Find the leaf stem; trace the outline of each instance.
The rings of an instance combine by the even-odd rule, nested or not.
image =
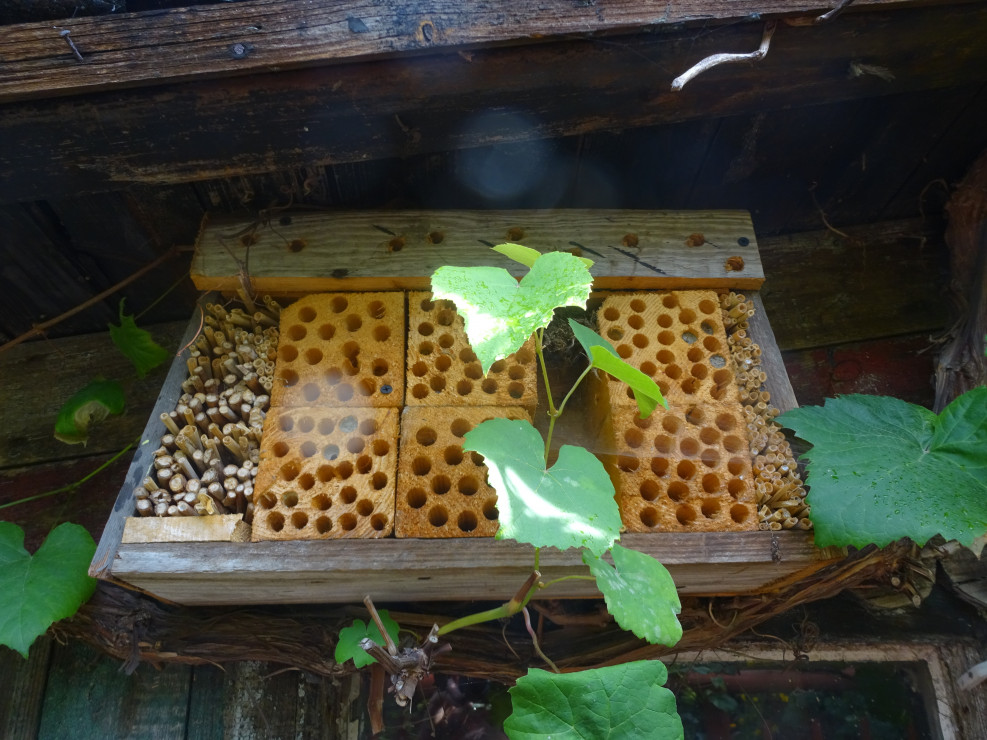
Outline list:
[[[522,609],[525,625],[528,632],[531,637],[534,649],[537,655],[550,666],[553,671],[558,674],[561,672],[557,666],[541,649],[539,641],[530,621],[530,616],[526,607]]]
[[[539,586],[540,572],[535,569],[516,594],[507,602],[495,608],[465,616],[444,625],[438,630],[438,635],[444,635],[461,628],[514,615],[521,611],[526,606]]]
[[[131,449],[139,441],[139,437],[132,442],[98,467],[82,478],[74,482],[53,490],[5,503],[0,505],[0,509],[3,509],[74,490],[89,480],[114,463]]]
[[[542,588],[547,588],[555,584],[568,580],[581,580],[596,581],[595,577],[591,576],[577,575],[571,575],[567,576],[564,576],[542,584]]]
[[[567,403],[570,399],[576,389],[593,368],[592,362],[591,362],[576,380],[558,407],[557,413],[561,415]]]
[[[555,422],[562,411],[555,408],[546,362],[543,351],[543,346],[544,328],[539,328],[536,333],[536,352],[541,369],[545,386],[548,408],[549,424],[546,436],[544,453],[546,468],[548,467],[548,463]]]

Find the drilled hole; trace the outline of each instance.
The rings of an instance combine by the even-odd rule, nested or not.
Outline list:
[[[634,346],[640,349],[646,348],[648,346],[649,342],[648,338],[643,334],[637,333],[632,338],[632,342]]]
[[[508,384],[508,395],[514,399],[521,399],[524,395],[525,388],[522,383],[515,381]]]
[[[388,476],[382,472],[377,472],[372,475],[370,481],[371,487],[375,490],[382,490],[387,486],[388,480]]]
[[[451,423],[450,428],[451,433],[455,436],[461,438],[472,429],[472,425],[466,419],[458,418]]]
[[[419,324],[417,329],[418,333],[423,336],[431,336],[434,332],[434,327],[431,323],[427,322],[423,322]]]
[[[281,347],[279,351],[279,355],[284,362],[293,362],[298,356],[298,349],[293,345],[288,344]]]
[[[641,372],[649,376],[653,376],[657,371],[657,366],[653,363],[649,361],[645,361],[640,367]]]
[[[614,341],[618,341],[622,339],[624,335],[624,333],[622,329],[618,327],[611,327],[607,332],[607,337]]]
[[[332,504],[331,499],[326,493],[320,493],[312,496],[312,505],[314,509],[321,511],[329,510]]]
[[[750,516],[750,511],[748,507],[742,504],[734,504],[730,510],[730,515],[732,520],[737,523],[740,524],[744,523]]]
[[[681,387],[684,393],[688,395],[693,395],[700,389],[700,381],[692,377],[688,377],[681,383]]]
[[[654,481],[649,479],[642,482],[639,488],[640,494],[643,499],[649,501],[653,501],[658,498],[661,492],[660,486]]]
[[[444,495],[451,489],[451,481],[449,477],[444,475],[438,475],[433,478],[431,485],[433,492],[438,495]]]
[[[662,454],[667,454],[671,452],[674,446],[674,440],[670,437],[665,435],[661,435],[656,438],[654,444],[656,451]]]
[[[666,294],[662,299],[662,303],[664,307],[668,309],[672,309],[678,306],[678,300],[676,296],[672,294]]]
[[[660,478],[668,475],[669,461],[667,458],[655,457],[657,458],[652,458],[650,467],[654,475]]]
[[[644,325],[644,320],[639,314],[634,314],[628,317],[627,323],[630,327],[636,330],[642,329]]]
[[[329,418],[322,418],[318,424],[318,430],[321,435],[329,435],[334,431],[335,423],[333,419]]]
[[[326,460],[331,461],[335,460],[339,457],[340,451],[339,447],[334,444],[329,444],[324,447],[322,451],[322,455]]]
[[[339,385],[336,390],[337,399],[341,402],[347,402],[352,399],[354,392],[352,386],[345,383]]]
[[[343,372],[338,368],[331,368],[326,371],[325,378],[327,384],[331,386],[337,385],[343,379]]]
[[[446,376],[438,375],[430,378],[429,385],[432,391],[436,393],[442,392],[446,386]]]
[[[457,445],[450,445],[444,450],[443,457],[446,463],[447,464],[453,466],[460,464],[463,459],[463,451],[461,446]]]
[[[604,309],[604,318],[610,321],[615,321],[619,319],[621,314],[617,308],[611,306]]]
[[[409,507],[413,509],[418,509],[424,506],[427,501],[427,495],[426,491],[420,488],[413,488],[406,494],[406,500]]]
[[[325,323],[318,328],[318,334],[321,339],[326,341],[330,340],[334,337],[336,330],[333,324]]]
[[[293,527],[300,530],[306,527],[308,523],[308,515],[301,511],[297,511],[291,514],[290,520]]]
[[[457,525],[460,531],[467,533],[474,531],[478,527],[478,522],[475,513],[469,511],[461,512],[457,520]]]
[[[675,360],[675,356],[671,351],[667,350],[661,350],[657,352],[656,357],[657,361],[665,365],[673,363]]]
[[[373,454],[379,457],[386,456],[389,452],[389,442],[383,439],[375,439],[372,444]]]
[[[626,456],[622,455],[617,457],[617,467],[624,472],[634,472],[639,466],[640,462],[638,458],[633,456]]]
[[[361,499],[356,504],[356,510],[359,515],[366,517],[371,515],[374,510],[374,505],[369,499]]]
[[[483,376],[482,368],[479,363],[473,362],[465,367],[464,374],[467,378],[474,380],[480,380]]]
[[[326,483],[332,480],[335,476],[335,468],[330,465],[320,465],[316,473],[319,482]]]
[[[709,472],[708,474],[704,475],[702,479],[702,486],[704,491],[708,493],[714,493],[719,491],[721,486],[721,482],[718,476]]]
[[[306,441],[301,444],[299,450],[301,455],[306,458],[312,457],[317,454],[317,447],[315,443],[311,441]]]
[[[435,368],[440,372],[444,372],[448,371],[452,364],[452,360],[448,355],[444,355],[444,354],[437,357],[435,361]]]
[[[428,475],[431,470],[431,461],[428,457],[420,456],[415,458],[412,464],[412,471],[415,475],[422,476]]]
[[[282,466],[279,472],[281,479],[288,481],[294,480],[300,472],[300,464],[296,461],[290,461]]]
[[[457,393],[461,396],[467,396],[472,392],[473,388],[473,383],[468,380],[464,379],[457,382],[456,389]]]
[[[372,458],[367,455],[361,455],[356,462],[356,471],[361,474],[367,474],[372,470],[373,466]]]
[[[715,424],[721,430],[725,432],[731,431],[736,425],[736,420],[732,415],[725,413],[721,413],[716,416]]]
[[[448,522],[448,512],[444,506],[434,506],[429,510],[428,517],[429,523],[434,527],[442,527]]]
[[[681,441],[679,448],[682,454],[688,457],[694,457],[698,455],[700,450],[700,445],[698,441],[690,436]]]
[[[430,356],[434,351],[434,345],[430,342],[425,341],[419,344],[419,353],[424,356]]]
[[[657,510],[652,507],[645,507],[640,513],[640,518],[642,525],[649,528],[653,528],[659,525],[659,516]]]
[[[320,397],[321,391],[318,385],[314,383],[306,383],[302,389],[302,394],[306,402],[313,403]]]
[[[666,330],[659,333],[657,338],[659,342],[663,345],[668,346],[672,345],[675,341],[675,334],[671,331]]]
[[[414,386],[411,391],[412,395],[415,399],[421,400],[426,398],[429,394],[429,389],[427,385],[420,383]]]
[[[341,529],[345,531],[351,531],[355,529],[357,525],[357,519],[355,515],[351,513],[345,513],[339,517],[338,521]]]
[[[496,505],[497,497],[493,497],[486,500],[483,507],[483,516],[489,521],[496,521],[500,515]]]
[[[676,473],[679,478],[683,480],[689,480],[696,474],[696,466],[691,460],[681,460],[676,467]]]
[[[337,466],[336,472],[339,478],[343,480],[347,479],[352,476],[354,469],[353,464],[349,461],[343,461]]]
[[[272,509],[277,503],[276,496],[270,492],[266,492],[257,497],[257,502],[260,507],[266,509]]]
[[[275,532],[279,532],[283,530],[285,523],[285,517],[279,512],[270,512],[267,517],[267,524],[270,529]]]
[[[668,485],[667,492],[670,499],[674,501],[683,501],[689,496],[689,488],[687,484],[681,481],[673,481]]]
[[[454,310],[444,309],[439,312],[436,319],[438,324],[445,326],[451,326],[454,322],[457,315]]]
[[[286,333],[289,339],[295,341],[299,341],[305,338],[307,331],[305,327],[299,324],[290,326]]]
[[[471,476],[465,476],[458,481],[457,487],[460,493],[465,496],[471,496],[477,493],[479,489],[479,483],[477,479]]]
[[[473,363],[476,362],[477,358],[475,354],[471,348],[465,348],[460,351],[459,355],[459,359],[465,364]]]
[[[678,365],[674,364],[669,364],[665,369],[665,374],[669,379],[673,380],[677,380],[682,374],[682,369]]]
[[[727,491],[733,498],[737,499],[746,493],[747,487],[743,479],[737,478],[732,478],[727,483]]]
[[[285,387],[293,387],[299,382],[300,378],[297,372],[289,368],[285,368],[280,375],[282,381]]]
[[[679,523],[684,526],[688,526],[694,522],[696,518],[696,511],[690,506],[683,504],[676,509],[676,518]]]
[[[351,505],[357,500],[357,491],[355,487],[351,486],[346,486],[340,490],[340,498],[343,503],[347,505]]]
[[[617,353],[621,358],[626,360],[633,354],[633,350],[628,345],[624,344],[620,344],[616,349]]]
[[[440,348],[445,349],[450,349],[454,345],[455,341],[454,337],[450,334],[447,333],[440,336],[438,341]]]
[[[708,371],[707,366],[700,364],[696,364],[692,366],[690,373],[693,377],[699,380],[705,379],[707,375]]]
[[[272,451],[275,457],[283,457],[289,453],[289,447],[284,441],[280,441],[275,443],[272,447]]]
[[[736,454],[746,449],[747,446],[744,441],[739,436],[733,435],[727,435],[723,440],[723,446],[729,453]]]
[[[490,368],[490,372],[495,373],[502,373],[506,369],[507,365],[506,360],[496,360]]]
[[[422,427],[416,431],[416,441],[423,446],[429,446],[435,443],[437,438],[437,434],[435,430],[429,427]]]
[[[388,519],[386,515],[378,513],[373,515],[370,519],[370,527],[376,531],[382,531],[387,527]]]
[[[343,296],[336,296],[331,299],[330,304],[331,310],[335,313],[341,313],[348,308],[348,300]]]
[[[316,531],[320,534],[327,534],[332,531],[333,524],[330,518],[325,516],[321,516],[316,519],[315,526]]]
[[[497,393],[498,389],[498,385],[497,381],[492,378],[487,378],[482,381],[481,385],[481,389],[484,393],[491,394],[491,395]]]
[[[716,303],[709,299],[704,299],[699,302],[698,307],[701,312],[708,315],[715,313],[718,307]]]
[[[430,312],[435,308],[435,303],[431,300],[426,298],[421,301],[420,306],[423,312]]]

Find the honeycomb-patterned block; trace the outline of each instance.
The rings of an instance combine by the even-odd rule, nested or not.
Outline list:
[[[297,407],[272,409],[266,418],[261,447],[261,459],[255,484],[252,540],[284,540],[340,538],[377,538],[386,536],[393,531],[397,455],[398,409]]]
[[[282,311],[278,355],[271,398],[271,406],[354,406],[399,407],[403,405],[404,387],[404,338],[405,316],[404,294],[399,292],[318,294],[302,298]]]
[[[441,538],[475,536],[494,536],[498,527],[497,495],[487,483],[487,469],[481,456],[474,452],[465,452],[462,447],[464,435],[483,421],[493,418],[502,418],[531,420],[530,412],[520,407],[406,407],[402,414],[395,533],[397,537]]]
[[[604,460],[613,480],[624,526],[631,532],[674,531],[681,532],[754,530],[758,524],[749,447],[743,415],[739,404],[674,406],[668,412],[660,408],[648,418],[640,419],[635,408],[612,408],[613,446]]]
[[[739,395],[717,295],[714,291],[694,290],[657,293],[613,294],[604,299],[597,316],[599,333],[613,343],[619,356],[653,378],[670,404],[723,403],[739,402]],[[632,406],[636,403],[627,385],[612,379],[608,381],[611,406]]]
[[[458,314],[453,303],[445,300],[433,301],[429,292],[413,292],[408,295],[409,305],[406,405],[414,406],[520,406],[533,409],[537,404],[537,368],[533,339],[526,342],[518,352],[493,364],[486,377],[469,343],[463,325],[463,319]]]

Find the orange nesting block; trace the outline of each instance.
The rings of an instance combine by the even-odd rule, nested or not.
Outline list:
[[[693,290],[658,293],[616,294],[608,296],[600,307],[597,319],[599,333],[613,343],[619,356],[653,378],[671,405],[706,403],[722,404],[739,402],[739,395],[717,294],[713,291]],[[624,383],[608,378],[610,402],[613,407],[634,406],[635,402],[629,388]]]
[[[499,527],[496,492],[487,484],[487,469],[481,456],[474,452],[465,452],[462,447],[464,435],[483,421],[493,418],[524,419],[531,422],[530,412],[520,407],[406,407],[402,414],[395,531],[397,537],[439,538],[494,535]]]
[[[389,535],[393,527],[397,457],[398,409],[298,407],[272,409],[266,418],[261,447],[261,462],[255,483],[252,537],[253,541],[341,538],[377,538]]]
[[[410,292],[409,297],[408,324],[407,381],[406,405],[411,406],[517,406],[533,409],[537,404],[537,367],[533,340],[529,339],[518,352],[493,364],[486,376],[469,343],[460,317],[451,301],[433,301],[429,292]]]
[[[758,524],[749,445],[746,435],[744,418],[739,405],[678,405],[670,404],[671,410],[658,409],[648,418],[640,419],[635,408],[613,408],[608,426],[612,431],[613,447],[602,457],[614,483],[624,526],[631,532],[667,531],[690,532],[703,531],[755,530]]]
[[[271,400],[271,406],[354,406],[399,407],[403,405],[404,389],[404,335],[405,317],[404,294],[399,292],[320,294],[307,296],[282,310],[278,354]]]

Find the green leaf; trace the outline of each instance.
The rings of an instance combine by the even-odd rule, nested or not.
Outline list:
[[[648,417],[660,403],[666,409],[668,405],[662,394],[660,389],[653,379],[624,361],[617,353],[612,344],[595,332],[570,318],[568,322],[575,336],[586,352],[593,366],[606,372],[630,387],[638,404],[641,419]]]
[[[87,443],[89,427],[93,423],[104,419],[111,414],[119,414],[123,412],[125,404],[123,388],[115,381],[95,380],[74,395],[61,407],[56,421],[54,435],[56,439],[69,444]]]
[[[147,373],[167,360],[170,353],[154,341],[149,333],[145,330],[138,328],[132,316],[124,314],[124,307],[125,299],[121,299],[119,306],[120,326],[110,324],[109,329],[112,341],[115,345],[134,365],[139,378],[145,377]]]
[[[514,711],[504,724],[504,731],[511,740],[637,740],[683,740],[684,729],[676,708],[675,696],[663,686],[667,678],[667,669],[659,660],[633,662],[615,666],[561,674],[556,674],[532,668],[510,691]]]
[[[499,539],[510,538],[539,547],[584,547],[600,555],[610,548],[619,534],[621,523],[612,482],[599,460],[583,448],[562,445],[556,464],[546,471],[543,457],[544,441],[529,421],[497,418],[483,422],[465,435],[463,448],[484,455],[490,485],[497,491],[500,528],[495,536]]]
[[[556,308],[563,306],[583,306],[588,298],[592,278],[585,264],[572,255],[562,252],[553,252],[539,256],[519,284],[505,269],[492,267],[441,267],[432,275],[432,290],[435,298],[452,300],[463,317],[467,335],[485,373],[494,362],[516,352],[535,331],[548,325]]]
[[[987,530],[987,387],[977,387],[954,400],[939,416],[924,408],[890,397],[852,395],[826,400],[824,407],[799,407],[779,417],[779,421],[813,446],[805,455],[809,460],[807,501],[811,506],[817,546],[863,546],[872,543],[882,546],[906,536],[922,546],[937,533],[968,546]]]
[[[493,250],[506,256],[514,261],[531,268],[535,262],[543,254],[536,250],[522,245],[511,243],[507,243],[492,247]],[[587,258],[577,257],[580,260],[589,268],[595,263]]]
[[[651,643],[672,646],[682,638],[682,628],[676,616],[682,609],[672,576],[659,561],[649,555],[615,544],[611,552],[614,566],[588,552],[584,552],[582,558],[594,576],[607,604],[608,610],[622,628]]]
[[[96,548],[95,542],[84,528],[76,524],[64,523],[53,529],[32,557],[24,548],[24,531],[12,523],[0,522],[0,604],[0,642],[27,657],[29,647],[53,622],[72,616],[94,591],[97,581],[87,575]]]
[[[368,637],[374,640],[379,646],[385,646],[386,642],[373,620],[368,624],[357,618],[352,625],[340,630],[334,656],[336,663],[341,664],[347,660],[352,659],[357,669],[378,662],[358,645],[361,640]],[[389,616],[388,610],[383,609],[378,611],[386,630],[393,640],[397,641],[400,626]]]

